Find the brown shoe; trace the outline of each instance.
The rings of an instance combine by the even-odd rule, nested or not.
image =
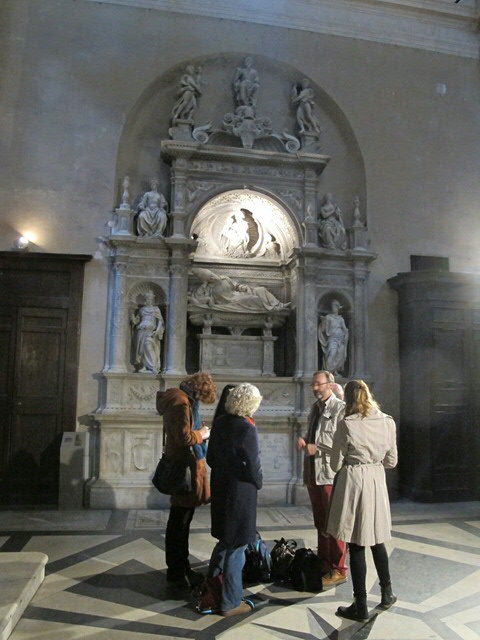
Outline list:
[[[323,585],[324,589],[332,587],[344,583],[347,579],[346,575],[342,574],[339,570],[332,570],[322,578]]]
[[[249,601],[242,601],[239,606],[229,610],[222,612],[221,616],[227,617],[244,614],[248,613],[252,611],[254,607],[253,603]]]

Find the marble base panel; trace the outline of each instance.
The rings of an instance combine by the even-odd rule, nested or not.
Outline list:
[[[169,508],[169,496],[160,494],[153,486],[150,481],[132,484],[122,481],[114,481],[96,480],[90,487],[88,493],[88,506],[93,509],[138,509]]]
[[[151,479],[162,452],[163,419],[151,409],[132,405],[127,410],[120,408],[124,400],[120,400],[116,409],[104,409],[94,416],[98,424],[99,456],[97,477],[87,483],[86,504],[94,509],[117,508],[141,509],[168,506],[168,497],[161,496],[152,486]],[[263,397],[263,402],[256,416],[265,487],[259,500],[265,505],[294,503],[302,492],[292,493],[291,486],[300,476],[304,456],[296,451],[295,442],[302,428],[295,414],[295,401],[298,382],[290,378],[280,379],[257,376],[249,379],[258,386]],[[131,390],[131,376],[123,377],[116,375],[109,377],[109,383],[113,382]],[[215,405],[201,405],[201,417],[210,425]],[[143,389],[146,398],[153,394],[153,385],[158,385],[159,381],[148,380],[150,387]],[[170,377],[162,381],[164,387],[177,386],[179,381]],[[219,394],[225,382],[236,382],[236,378],[223,381],[219,375],[216,379]],[[137,396],[142,394],[136,389]]]

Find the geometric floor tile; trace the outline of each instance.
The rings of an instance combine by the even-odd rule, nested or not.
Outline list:
[[[164,544],[168,510],[103,511],[100,517],[84,517],[85,529],[81,529],[82,513],[66,514],[64,523],[61,513],[34,512],[9,514],[2,522],[7,525],[15,524],[17,529],[3,528],[0,516],[0,545],[6,549],[43,551],[51,556],[46,569],[46,578],[11,635],[11,640],[171,640],[175,639],[202,640],[318,640],[479,640],[480,633],[480,504],[467,503],[462,519],[462,504],[425,505],[401,502],[399,517],[392,503],[393,537],[387,544],[393,585],[399,599],[389,611],[380,611],[378,581],[369,549],[367,553],[368,571],[367,576],[368,602],[372,618],[364,624],[342,620],[335,615],[336,607],[351,603],[351,579],[336,588],[315,594],[294,591],[288,583],[270,583],[253,586],[245,592],[258,604],[251,613],[238,619],[199,615],[194,611],[194,597],[187,593],[174,596],[167,591]],[[309,509],[304,507],[278,507],[258,509],[258,528],[270,548],[281,537],[296,539],[299,547],[315,548],[317,536]],[[206,507],[195,513],[190,536],[191,564],[204,571],[215,541],[210,535],[210,511]]]
[[[50,562],[59,560],[75,553],[81,552],[108,541],[118,538],[118,535],[87,535],[61,535],[59,536],[37,536],[31,539],[24,547],[22,551],[40,551],[48,555]]]
[[[390,571],[397,596],[403,601],[420,604],[427,599],[446,588],[454,585],[478,570],[478,568],[435,557],[429,556],[422,553],[416,553],[399,549],[394,549],[389,557]]]
[[[436,541],[451,543],[455,545],[460,545],[469,546],[480,549],[480,530],[476,533],[464,530],[454,523],[438,523],[430,524],[426,523],[422,525],[422,535],[431,542]],[[418,529],[417,525],[395,525],[392,531],[415,535]]]

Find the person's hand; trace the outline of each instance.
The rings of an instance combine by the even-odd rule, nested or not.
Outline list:
[[[208,426],[204,426],[200,429],[200,433],[203,441],[209,438],[210,436],[210,429]]]
[[[316,444],[308,444],[306,445],[307,449],[307,453],[309,456],[313,456],[315,455],[317,451],[317,447]]]
[[[301,451],[304,447],[305,449],[306,444],[305,440],[303,438],[299,437],[297,440],[297,450]]]

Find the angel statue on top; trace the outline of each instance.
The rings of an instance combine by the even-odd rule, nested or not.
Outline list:
[[[171,113],[174,125],[178,120],[193,122],[193,116],[197,107],[197,97],[201,96],[202,69],[199,67],[195,70],[192,65],[188,65],[185,70],[185,74],[181,77],[179,94]]]

